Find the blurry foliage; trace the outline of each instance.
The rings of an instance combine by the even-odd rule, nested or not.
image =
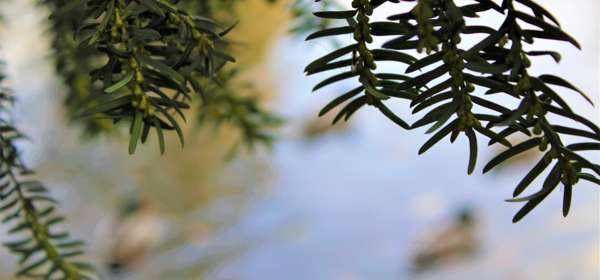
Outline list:
[[[314,10],[323,10],[338,9],[342,7],[335,1],[329,0],[321,0],[317,6],[312,1],[300,0],[296,0],[291,3],[290,8],[293,20],[291,29],[288,31],[294,35],[303,36],[314,31],[314,30],[325,29],[331,26],[334,20],[325,18],[314,17],[312,14]]]
[[[129,154],[134,154],[138,142],[144,143],[153,128],[159,140],[160,151],[164,154],[164,130],[175,130],[179,136],[182,146],[184,141],[178,118],[185,120],[184,110],[189,108],[192,98],[191,94],[204,94],[204,90],[198,81],[202,79],[211,79],[226,63],[235,61],[232,57],[222,51],[224,42],[222,38],[229,30],[219,28],[217,23],[209,18],[192,16],[167,1],[90,1],[86,6],[78,35],[80,48],[92,47],[97,51],[103,53],[105,64],[92,72],[92,81],[102,84],[103,90],[91,93],[90,99],[96,101],[86,110],[85,115],[102,114],[117,122],[125,119],[129,122],[130,134]]]
[[[1,87],[0,92],[0,214],[2,214],[2,224],[8,226],[8,233],[11,237],[2,244],[12,253],[19,256],[19,268],[15,275],[20,278],[69,279],[90,279],[95,273],[92,265],[78,260],[79,256],[83,253],[81,241],[73,240],[60,224],[66,219],[56,213],[56,201],[48,195],[48,190],[42,182],[32,179],[33,171],[26,166],[23,162],[16,142],[24,138],[23,134],[13,126],[10,113],[13,100],[12,94],[5,88]],[[0,76],[0,81],[5,77]]]
[[[590,151],[600,150],[600,127],[574,112],[558,93],[558,89],[576,92],[592,103],[585,94],[560,76],[530,74],[531,57],[547,56],[559,62],[560,53],[549,50],[528,50],[540,39],[567,42],[579,48],[578,42],[562,30],[557,20],[545,9],[531,0],[504,0],[499,4],[491,0],[474,0],[459,4],[452,0],[351,0],[351,10],[342,10],[332,1],[316,0],[321,10],[310,16],[309,0],[289,2],[268,0],[262,4],[283,5],[290,4],[294,21],[292,33],[300,34],[320,29],[307,36],[307,40],[344,35],[352,36],[355,41],[313,61],[305,68],[307,76],[332,70],[344,70],[315,85],[315,91],[340,81],[356,78],[358,86],[328,103],[318,115],[323,115],[341,106],[332,122],[347,120],[365,105],[373,106],[393,122],[406,130],[431,125],[426,132],[434,134],[418,151],[424,153],[448,135],[452,143],[462,134],[469,142],[468,174],[476,168],[479,138],[488,138],[488,144],[502,144],[507,148],[485,165],[484,173],[512,157],[533,149],[544,152],[540,160],[515,188],[514,197],[518,196],[544,173],[542,188],[534,194],[509,200],[526,203],[512,220],[517,222],[563,183],[563,215],[569,212],[573,187],[582,179],[600,185],[600,166],[586,158]],[[165,151],[167,134],[176,134],[182,146],[184,139],[183,123],[194,99],[199,99],[197,123],[229,124],[239,129],[241,138],[250,148],[256,143],[272,143],[270,128],[281,123],[277,117],[261,109],[252,87],[236,77],[241,71],[234,57],[244,52],[244,42],[230,41],[228,33],[235,29],[237,1],[117,0],[37,0],[50,10],[49,24],[57,70],[66,87],[65,103],[71,119],[82,123],[88,135],[111,132],[113,123],[124,123],[129,129],[129,154],[154,133],[161,153]],[[30,172],[22,163],[13,141],[22,137],[7,117],[12,97],[4,90],[0,95],[1,201],[5,221],[13,224],[10,234],[23,234],[26,238],[5,243],[10,251],[21,257],[18,276],[51,279],[88,279],[86,273],[93,270],[90,265],[70,260],[82,253],[79,242],[66,240],[68,234],[49,230],[63,219],[54,215],[54,201],[45,194],[46,190],[41,183],[25,179]],[[387,105],[395,98],[409,101],[413,113],[426,113],[412,125],[398,117]],[[371,21],[372,14],[384,5],[388,8],[412,5],[409,12],[393,15],[383,22]],[[491,26],[472,25],[470,19],[498,13],[504,17],[502,24]],[[382,72],[377,70],[377,64],[383,61],[404,67],[406,71]],[[578,126],[563,126],[549,121],[550,114],[574,121]],[[491,95],[506,95],[515,99],[513,104],[500,104],[492,99]],[[374,36],[394,37],[378,48],[372,48]],[[525,135],[527,139],[515,144],[506,138],[515,134]],[[462,42],[465,37],[482,38],[476,43],[468,46]],[[578,142],[566,143],[564,135],[580,137]],[[258,29],[247,31],[251,35],[259,34]],[[264,44],[261,36],[250,36]],[[266,29],[273,31],[275,25],[265,25]]]
[[[162,154],[165,148],[164,135],[167,130],[175,130],[183,146],[184,141],[180,120],[186,121],[184,111],[189,108],[192,100],[198,98],[205,107],[211,108],[212,92],[205,89],[215,83],[219,70],[235,59],[227,54],[229,43],[223,38],[233,27],[232,13],[225,21],[230,24],[224,25],[213,19],[213,11],[233,11],[234,1],[182,1],[180,8],[167,1],[77,1],[43,0],[52,12],[50,19],[58,73],[63,77],[68,89],[66,103],[72,119],[83,122],[86,132],[92,135],[110,129],[112,123],[126,121],[130,129],[130,153],[134,153],[138,142],[145,142],[154,129]],[[263,124],[254,122],[251,129],[265,135]],[[264,115],[274,116],[261,109],[256,99],[252,105]],[[270,137],[260,137],[247,142],[271,141]],[[236,91],[229,90],[232,102],[240,94]],[[241,126],[240,130],[247,131],[248,127]],[[197,15],[186,13],[193,10]]]
[[[225,20],[227,26],[212,20],[200,2],[187,1],[188,8],[178,8],[168,1],[66,1],[40,0],[39,2],[50,9],[49,26],[57,72],[62,77],[67,91],[65,100],[71,120],[82,123],[87,135],[92,136],[112,131],[112,123],[125,121],[130,125],[130,152],[134,151],[139,140],[145,140],[154,128],[160,147],[164,151],[166,135],[161,130],[175,130],[183,142],[184,129],[176,118],[184,119],[183,110],[188,108],[192,99],[200,99],[197,119],[204,122],[231,123],[230,127],[240,127],[240,139],[251,145],[271,142],[271,135],[261,127],[269,128],[279,123],[278,118],[260,108],[258,95],[241,94],[230,81],[237,69],[230,67],[222,74],[219,70],[232,58],[220,50],[229,51],[229,43],[223,39],[225,34],[231,30],[235,21],[231,13]],[[52,277],[61,277],[60,273],[68,264],[67,259],[78,255],[81,251],[74,251],[79,243],[60,243],[61,254],[64,250],[66,255],[50,256],[52,264],[60,264],[57,268],[51,267]],[[47,263],[34,258],[34,267],[23,261],[23,270],[18,274],[25,274]],[[40,248],[23,248],[17,246],[35,245],[35,240],[30,243],[11,244],[15,250],[24,254]],[[234,7],[222,1],[214,1],[214,11],[230,10]],[[51,224],[59,223],[48,209],[39,219],[50,217]],[[195,11],[204,16],[189,15],[182,10]],[[11,211],[16,202],[10,201],[5,208]],[[68,279],[83,279],[70,272]],[[84,269],[88,268],[84,263],[74,263]],[[32,189],[40,191],[41,186],[34,185]],[[62,234],[55,238],[63,240],[66,236]],[[221,188],[220,192],[237,191]],[[42,202],[44,197],[34,197]],[[213,114],[224,109],[224,113]],[[186,80],[177,81],[181,77]]]
[[[255,50],[263,51],[266,47],[275,30],[265,23],[275,24],[278,20],[276,13],[280,13],[280,9],[275,9],[261,1],[232,1],[212,0],[198,3],[191,1],[185,1],[191,9],[195,8],[199,14],[216,18],[220,22],[224,22],[236,26],[228,36],[226,48],[230,52],[235,53],[236,61],[235,65],[226,65],[221,72],[215,74],[210,81],[206,81],[204,85],[205,91],[198,112],[198,125],[213,125],[217,128],[226,125],[237,130],[240,136],[236,137],[236,141],[230,149],[227,157],[233,157],[242,145],[252,150],[257,144],[270,146],[275,138],[270,131],[282,124],[282,119],[275,115],[260,108],[259,104],[260,98],[266,94],[260,92],[256,84],[259,81],[252,81],[244,77],[249,67],[257,63],[263,55]],[[242,9],[253,11],[258,10],[267,17],[261,24],[253,24],[252,13],[237,12]]]
[[[322,81],[314,87],[314,91],[335,83],[356,77],[361,85],[330,102],[320,113],[324,114],[338,106],[343,106],[333,121],[346,120],[366,104],[376,107],[387,117],[404,129],[413,129],[429,125],[427,132],[434,135],[419,149],[419,154],[424,153],[448,135],[452,143],[462,134],[468,139],[470,147],[468,173],[472,173],[476,166],[478,151],[478,138],[489,138],[488,145],[499,143],[506,146],[505,150],[487,163],[483,169],[484,173],[513,157],[533,149],[545,152],[539,161],[518,184],[513,195],[517,197],[548,169],[541,189],[533,194],[508,200],[514,202],[526,202],[513,218],[513,222],[519,221],[549,195],[560,184],[564,185],[563,202],[563,215],[567,217],[570,207],[573,187],[581,180],[600,184],[600,166],[586,158],[589,152],[600,150],[600,130],[593,122],[575,113],[556,90],[574,91],[591,104],[591,99],[563,78],[548,74],[538,75],[530,73],[531,56],[547,56],[558,62],[562,58],[556,51],[541,49],[529,50],[525,45],[532,48],[538,47],[534,42],[541,39],[567,42],[580,49],[576,40],[562,30],[557,20],[547,10],[530,0],[504,0],[500,5],[490,0],[475,0],[460,6],[452,0],[433,0],[403,1],[402,5],[413,5],[410,11],[389,16],[387,21],[371,22],[370,17],[381,5],[394,5],[397,0],[352,0],[352,10],[318,11],[316,17],[346,22],[345,26],[328,28],[311,33],[307,39],[345,35],[353,36],[355,43],[335,50],[309,64],[305,70],[308,75],[334,70],[345,70]],[[409,100],[413,114],[425,111],[425,115],[411,125],[397,116],[383,103],[394,98]],[[499,26],[470,25],[471,19],[490,15],[497,12],[505,17]],[[376,73],[377,62],[391,61],[406,69],[402,73]],[[553,123],[547,117],[552,114],[573,121],[580,125],[569,127]],[[510,109],[511,104],[500,104],[492,99],[491,95],[508,95],[516,101],[516,108]],[[370,47],[374,36],[394,36],[379,48]],[[528,137],[524,141],[514,144],[506,139],[513,134],[522,134]],[[481,38],[477,43],[469,45],[463,43],[464,37]],[[582,140],[572,143],[565,143],[564,136],[577,136]],[[416,50],[421,56],[411,56],[410,50]]]
[[[214,79],[219,81],[219,84],[212,85],[206,90],[212,93],[207,98],[204,107],[200,109],[199,120],[200,124],[209,123],[219,126],[223,123],[228,123],[238,128],[241,133],[240,139],[245,142],[235,143],[229,154],[233,155],[240,145],[245,143],[246,146],[252,148],[257,143],[262,144],[271,145],[273,141],[273,136],[262,129],[264,128],[281,126],[282,119],[260,110],[257,105],[258,101],[256,95],[252,96],[240,96],[231,91],[238,90],[254,91],[254,87],[251,84],[243,86],[237,85],[235,89],[229,86],[238,73],[235,69],[227,71],[223,71]]]
[[[52,35],[52,49],[54,50],[53,57],[55,61],[56,70],[62,78],[65,85],[66,92],[64,101],[67,109],[69,120],[80,122],[83,126],[84,131],[87,136],[93,136],[101,132],[107,132],[112,128],[111,123],[108,119],[94,118],[89,118],[83,119],[79,117],[79,110],[82,106],[86,105],[91,92],[101,90],[97,84],[93,84],[91,76],[89,74],[94,68],[100,66],[102,60],[99,53],[95,52],[92,48],[79,48],[74,33],[79,23],[80,16],[84,11],[86,3],[78,1],[56,0],[40,0],[52,13],[49,22],[49,28],[48,32]]]

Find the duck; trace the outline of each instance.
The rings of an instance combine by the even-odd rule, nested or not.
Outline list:
[[[348,121],[340,120],[337,123],[333,124],[332,123],[335,117],[340,110],[341,109],[335,109],[331,112],[321,117],[315,117],[311,118],[304,122],[302,130],[302,135],[304,139],[309,140],[314,140],[332,133],[340,133],[348,131],[350,126]]]
[[[162,218],[155,204],[146,199],[137,199],[133,198],[126,202],[123,208],[120,212],[113,235],[113,245],[110,251],[108,265],[110,271],[114,274],[119,274],[142,262],[147,256],[152,249],[158,247],[166,239],[167,231],[166,219]]]
[[[444,264],[449,263],[463,259],[474,254],[479,246],[479,244],[476,232],[477,224],[471,209],[466,208],[459,212],[456,216],[452,225],[436,233],[422,243],[423,245],[414,253],[413,262],[413,267],[416,273]]]

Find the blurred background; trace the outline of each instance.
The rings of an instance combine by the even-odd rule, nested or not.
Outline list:
[[[241,46],[234,53],[245,68],[239,79],[251,82],[266,105],[286,119],[273,148],[243,153],[231,160],[225,159],[236,135],[227,128],[197,127],[188,122],[186,147],[182,150],[174,138],[163,157],[151,142],[133,156],[127,156],[127,134],[83,140],[80,127],[68,125],[62,103],[63,86],[54,72],[45,24],[46,11],[29,0],[2,1],[1,57],[6,61],[7,85],[13,88],[18,100],[14,115],[18,126],[33,140],[22,144],[26,159],[62,204],[60,211],[68,217],[68,225],[74,236],[86,240],[88,258],[98,266],[106,279],[530,279],[600,279],[600,193],[595,186],[583,182],[575,189],[571,214],[565,220],[560,213],[562,198],[558,190],[520,223],[512,225],[511,218],[521,205],[503,202],[537,158],[536,154],[527,155],[488,175],[466,176],[468,143],[442,143],[423,156],[416,156],[419,146],[428,139],[423,130],[406,132],[372,109],[361,110],[349,123],[328,127],[331,118],[317,119],[316,114],[329,100],[355,86],[352,81],[312,94],[311,89],[322,77],[304,77],[303,68],[311,60],[333,49],[337,41],[304,42],[302,37],[288,34],[293,25],[288,3],[267,4],[264,0],[240,0],[235,8],[241,23],[232,36]],[[559,74],[569,79],[599,102],[600,2],[592,0],[542,1],[562,22],[564,29],[578,39],[583,48],[581,52],[566,45],[550,45],[564,55],[558,68],[549,59],[536,62],[534,71]],[[0,249],[0,279],[11,279],[17,261]],[[566,97],[580,113],[598,123],[600,113],[573,95]],[[499,150],[490,147],[480,155],[479,168]],[[404,117],[409,118],[405,103],[392,106]]]

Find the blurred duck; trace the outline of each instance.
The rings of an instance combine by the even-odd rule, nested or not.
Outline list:
[[[314,140],[320,137],[333,133],[339,133],[346,132],[349,128],[349,123],[343,120],[339,120],[336,124],[332,124],[335,117],[340,110],[336,108],[327,114],[323,116],[319,117],[315,117],[305,121],[302,131],[303,139],[310,140]]]
[[[125,271],[139,263],[144,259],[152,248],[155,248],[166,239],[166,221],[161,217],[156,208],[150,201],[136,198],[128,201],[121,211],[113,236],[113,247],[110,253],[110,260],[109,264],[111,272],[118,273]]]
[[[476,223],[473,217],[472,210],[465,209],[458,214],[454,223],[450,227],[439,232],[424,242],[424,246],[418,250],[415,254],[413,261],[414,268],[416,273],[441,265],[462,259],[471,255],[475,252],[479,245],[476,236]]]

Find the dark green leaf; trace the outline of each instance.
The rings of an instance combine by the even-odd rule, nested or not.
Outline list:
[[[513,193],[513,198],[521,194],[532,182],[534,180],[547,168],[552,161],[551,154],[546,154],[526,175],[519,183],[516,187]]]
[[[386,106],[380,101],[376,101],[375,106],[388,118],[401,127],[405,129],[410,129],[410,125],[409,125],[399,117],[395,114]]]
[[[321,18],[332,19],[344,19],[354,17],[354,16],[357,12],[357,10],[348,10],[346,11],[323,11],[315,12],[314,15]]]
[[[455,96],[454,95],[453,92],[449,91],[439,94],[427,99],[424,101],[420,103],[413,109],[412,113],[415,114],[433,105],[451,98]]]
[[[540,19],[518,11],[514,11],[515,16],[520,19],[528,23],[536,26],[544,30],[544,32],[551,34],[554,36],[563,38],[568,41],[572,43],[576,47],[580,48],[579,43],[569,35],[563,31],[559,28],[544,21]]]
[[[421,93],[411,102],[410,106],[412,107],[429,98],[451,87],[452,85],[452,78],[450,78],[440,83],[433,87],[432,87]]]
[[[386,95],[375,88],[367,84],[365,84],[364,87],[365,87],[365,91],[370,95],[380,100],[384,100],[389,99],[389,96]]]
[[[23,276],[28,274],[32,272],[36,269],[40,267],[45,264],[48,260],[49,259],[45,256],[39,260],[28,265],[19,270],[16,274],[18,276]]]
[[[580,164],[585,168],[591,169],[593,171],[597,174],[600,175],[600,168],[596,165],[595,165],[585,158],[570,150],[565,148],[561,148],[561,152],[569,159],[579,161]]]
[[[165,142],[163,132],[159,122],[157,118],[152,118],[152,121],[156,130],[159,144],[159,147],[161,155],[164,154],[165,150]]]
[[[543,103],[542,104],[543,108],[549,112],[568,118],[569,118],[579,123],[584,125],[593,130],[596,134],[600,134],[600,129],[592,122],[572,112],[568,112],[560,108],[550,105]]]
[[[354,97],[363,91],[365,89],[361,86],[358,87],[344,94],[339,96],[329,103],[320,111],[318,115],[319,117],[324,115],[334,108],[338,106],[340,104]]]
[[[561,107],[568,112],[572,112],[572,111],[569,105],[553,90],[550,87],[546,86],[544,82],[537,78],[531,77],[530,76],[530,80],[533,88],[537,90],[541,91],[549,97]]]
[[[490,64],[486,62],[482,62],[470,61],[464,64],[466,69],[482,73],[491,74],[500,74],[505,72],[510,69],[510,66],[502,64]]]
[[[333,60],[350,53],[357,48],[357,44],[353,44],[351,45],[337,49],[334,51],[322,57],[315,60],[306,67],[304,71],[306,72],[310,72],[314,71],[314,69],[322,66],[328,63]]]
[[[429,128],[426,132],[428,134],[433,132],[444,125],[450,118],[451,116],[455,114],[458,107],[458,104],[455,98],[450,104],[452,105],[448,107],[447,107],[442,114],[437,120],[435,124]]]
[[[527,140],[508,149],[499,154],[491,160],[486,165],[483,170],[484,173],[488,172],[489,170],[512,157],[538,146],[541,142],[542,138],[538,137],[532,138]]]
[[[568,214],[571,206],[572,190],[573,187],[571,186],[566,186],[564,187],[563,202],[563,209],[562,207],[563,212],[563,216],[566,217]]]
[[[321,65],[322,66],[315,67],[310,71],[306,72],[306,75],[311,75],[322,72],[351,66],[354,62],[354,60],[350,58],[351,59],[346,59]]]
[[[430,65],[438,62],[441,61],[444,54],[443,52],[437,52],[433,54],[425,57],[417,61],[412,64],[406,69],[406,73],[410,73],[416,71],[414,70],[419,70]]]
[[[513,88],[511,85],[503,83],[484,77],[479,77],[469,74],[465,73],[464,76],[465,80],[472,83],[491,89],[492,89],[498,92],[502,92],[515,96],[515,93],[513,92]]]
[[[525,216],[547,197],[551,192],[558,184],[560,181],[560,163],[557,163],[548,176],[545,181],[540,195],[533,199],[528,201],[515,215],[513,218],[513,224],[519,221]]]
[[[420,148],[419,153],[419,154],[423,154],[425,152],[438,142],[443,138],[449,134],[457,127],[458,123],[458,119],[455,119],[455,120],[440,130],[435,134]]]
[[[535,1],[527,0],[515,0],[525,5],[537,13],[545,16],[551,20],[557,25],[560,26],[560,25],[557,19],[549,12],[541,6],[534,2]]]
[[[354,30],[354,28],[350,26],[343,26],[345,27],[340,27],[330,28],[322,30],[320,30],[310,34],[306,39],[307,41],[310,40],[322,37],[340,35],[352,33]]]
[[[571,89],[572,90],[577,92],[592,105],[594,105],[592,100],[582,91],[567,81],[559,77],[552,75],[542,75],[538,78],[545,83],[560,86]]]
[[[477,139],[474,131],[470,128],[465,131],[465,132],[469,140],[470,151],[468,169],[468,174],[472,174],[475,168],[477,159],[478,150]]]
[[[385,21],[383,22],[374,22],[370,23],[371,29],[371,35],[376,36],[401,35],[404,35],[408,33],[414,32],[411,27],[405,24],[393,22]]]
[[[550,55],[555,61],[555,62],[559,63],[560,62],[562,57],[561,56],[558,52],[552,51],[531,51],[527,52],[528,55],[535,56]]]
[[[596,142],[585,142],[581,143],[576,143],[568,145],[567,148],[568,149],[572,151],[585,151],[600,150],[600,143]]]
[[[600,185],[600,179],[599,179],[594,176],[590,174],[584,173],[579,173],[578,175],[580,179],[581,179],[594,183],[598,185]]]
[[[337,123],[340,119],[344,118],[344,120],[348,120],[353,113],[354,113],[360,108],[365,105],[367,100],[367,96],[362,96],[360,97],[355,99],[344,107],[341,111],[337,114],[332,123],[333,124]]]
[[[113,99],[92,107],[86,110],[82,113],[82,116],[86,117],[87,116],[92,116],[99,113],[105,113],[131,103],[133,95],[127,95],[117,98]]]
[[[315,91],[326,86],[337,82],[340,81],[354,77],[356,77],[358,74],[352,71],[348,71],[346,72],[340,73],[330,77],[324,80],[313,87],[312,91]]]
[[[130,155],[134,154],[136,149],[137,144],[140,139],[140,135],[142,127],[143,117],[143,113],[138,110],[139,111],[136,111],[133,123],[133,126],[129,143],[129,148],[128,150]]]
[[[554,125],[553,124],[552,129],[558,133],[584,137],[597,140],[600,141],[600,135],[594,133],[579,129],[575,128],[562,126],[558,125]]]
[[[129,72],[125,77],[116,83],[109,87],[104,90],[107,93],[112,93],[120,89],[129,83],[132,79],[134,75],[133,72]]]
[[[408,89],[414,87],[419,88],[424,86],[431,81],[447,73],[449,67],[445,64],[443,64],[434,69],[430,71],[420,75],[412,79],[406,81],[398,86],[398,89]]]
[[[495,143],[499,143],[503,145],[508,147],[512,147],[511,143],[504,138],[503,138],[493,131],[485,127],[478,126],[474,126],[473,128],[482,134],[495,141],[493,142]]]
[[[395,61],[402,62],[408,64],[410,64],[416,61],[417,59],[410,55],[401,52],[390,50],[380,49],[376,49],[371,51],[375,60],[380,61]]]

